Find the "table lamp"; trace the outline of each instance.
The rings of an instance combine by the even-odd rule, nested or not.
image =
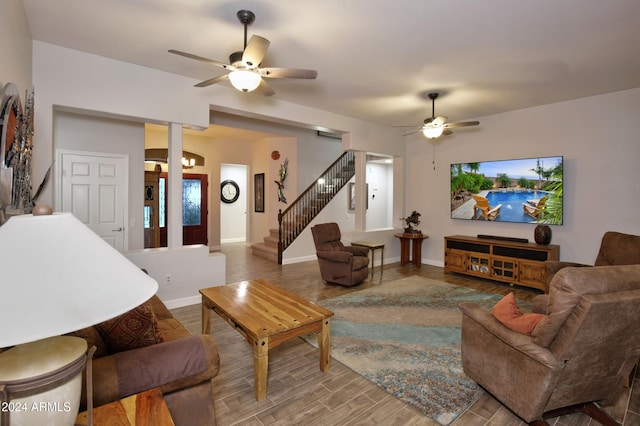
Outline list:
[[[84,339],[61,335],[100,323],[131,310],[154,295],[158,287],[157,283],[70,213],[50,213],[50,209],[37,206],[33,215],[13,216],[0,229],[0,315],[2,327],[0,331],[0,348],[6,348],[0,355],[0,398],[3,410],[0,414],[0,425],[62,424],[73,425],[79,409],[82,371],[86,361],[87,344]]]

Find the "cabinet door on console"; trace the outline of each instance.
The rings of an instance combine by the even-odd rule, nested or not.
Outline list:
[[[524,260],[520,260],[518,263],[519,275],[519,282],[523,285],[543,290],[545,293],[549,290],[546,287],[546,273],[544,263],[538,262],[532,262]]]
[[[467,260],[468,256],[467,252],[454,249],[445,249],[445,272],[456,272],[467,273]]]

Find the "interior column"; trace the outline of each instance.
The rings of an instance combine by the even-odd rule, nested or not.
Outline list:
[[[180,247],[183,245],[183,239],[182,220],[183,216],[182,195],[182,156],[183,149],[182,124],[178,123],[170,123],[168,131],[168,176],[166,193],[168,198],[167,227],[167,244],[169,249]]]
[[[366,171],[366,163],[367,157],[366,152],[360,151],[355,151],[355,190],[356,194],[355,207],[355,231],[365,231],[366,229],[367,200]]]

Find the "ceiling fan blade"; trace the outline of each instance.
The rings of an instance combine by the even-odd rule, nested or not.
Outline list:
[[[288,68],[275,68],[272,67],[268,68],[261,68],[260,73],[263,77],[272,78],[286,78],[309,79],[315,79],[317,76],[317,71],[313,70],[302,69]]]
[[[441,134],[445,135],[449,135],[454,133],[453,132],[447,128],[444,128],[443,133]]]
[[[245,48],[242,57],[242,62],[249,67],[254,68],[258,66],[262,61],[270,44],[270,41],[262,37],[255,35],[253,35],[250,39]]]
[[[443,116],[436,116],[432,121],[433,124],[437,126],[441,126],[445,124],[447,120],[447,117]]]
[[[271,96],[275,94],[275,92],[271,86],[263,79],[262,78],[260,84],[256,90],[257,91],[261,93],[265,96]]]
[[[448,128],[461,127],[473,126],[481,124],[478,122],[480,121],[471,121],[467,122],[457,122],[445,124],[444,126]]]
[[[403,136],[407,136],[418,133],[421,130],[419,129],[412,131],[408,133],[404,133]]]
[[[234,69],[231,65],[214,60],[203,57],[185,52],[177,50],[171,49],[167,52],[171,53],[192,59],[193,59],[211,64],[227,69]]]
[[[220,76],[209,79],[199,83],[194,86],[195,87],[206,87],[229,79],[229,75],[225,73],[225,75]]]

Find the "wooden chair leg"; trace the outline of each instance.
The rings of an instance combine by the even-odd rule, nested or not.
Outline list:
[[[596,420],[602,424],[606,426],[619,426],[620,424],[603,409],[596,402],[585,404],[584,410],[585,414]]]
[[[543,419],[552,418],[564,415],[571,414],[578,412],[583,412],[590,417],[596,420],[605,426],[621,426],[618,422],[605,411],[595,401],[590,403],[578,404],[573,406],[561,408],[543,413]],[[539,425],[544,425],[547,423],[543,420],[538,420],[528,424],[533,425],[531,424]],[[544,423],[537,423],[541,421]]]

